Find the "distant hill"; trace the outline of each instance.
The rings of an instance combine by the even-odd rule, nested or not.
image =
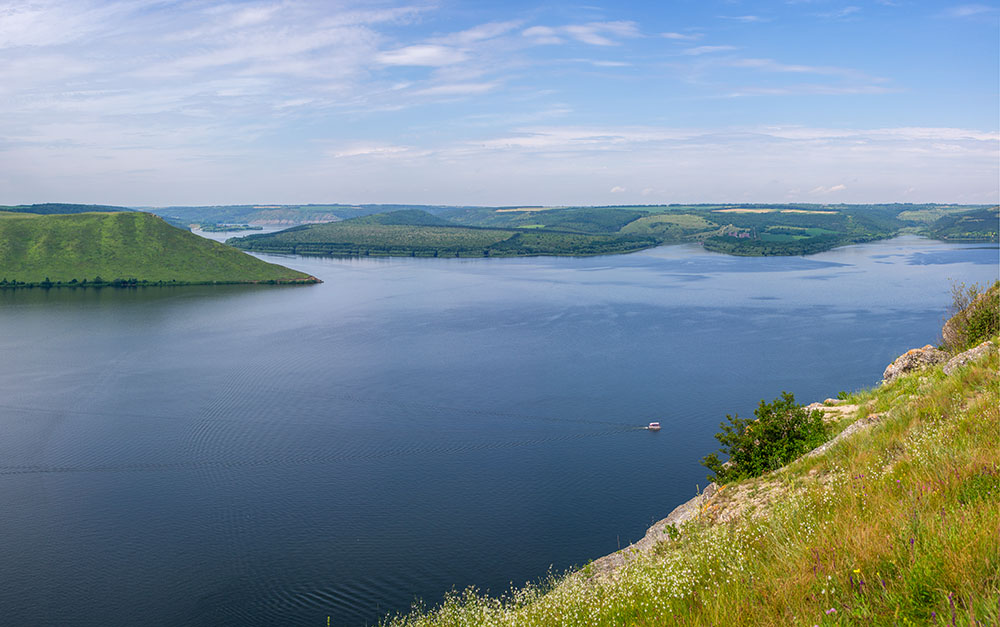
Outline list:
[[[717,205],[692,205],[592,207],[492,207],[413,208],[380,213],[323,224],[302,225],[278,232],[231,239],[228,243],[247,250],[299,254],[451,257],[608,254],[629,252],[668,243],[695,242],[712,251],[735,255],[753,256],[814,254],[840,246],[883,239],[907,232],[948,240],[996,241],[997,222],[996,209],[979,206],[889,204],[885,205],[751,204]]]
[[[458,226],[451,222],[422,210],[412,209],[406,209],[359,217],[351,220],[352,223],[363,224],[399,225],[422,226]]]
[[[454,207],[415,205],[351,205],[335,204],[279,205],[260,204],[256,205],[147,207],[138,208],[161,216],[175,224],[229,224],[233,223],[263,225],[282,225],[293,226],[302,224],[340,221],[369,215],[413,209],[436,214]]]
[[[471,227],[456,225],[440,217],[418,210],[403,210],[330,223],[303,225],[275,233],[257,234],[231,239],[227,243],[240,248],[260,252],[346,256],[481,257],[499,256],[560,255],[588,255],[630,252],[657,245],[658,239],[644,235],[596,234],[547,229]]]
[[[73,214],[89,212],[119,212],[132,211],[134,210],[126,207],[99,205],[73,204],[63,203],[44,203],[40,204],[7,206],[0,205],[0,211],[41,214]]]
[[[0,286],[19,285],[79,284],[101,282],[121,284],[179,284],[289,282],[316,282],[314,278],[300,272],[265,262],[224,245],[173,227],[157,216],[140,212],[94,212],[54,215],[20,212],[0,212]]]
[[[984,241],[997,242],[1000,229],[1000,208],[994,207],[987,209],[982,209],[957,213],[952,213],[939,218],[928,227],[928,234],[934,238],[949,241]]]

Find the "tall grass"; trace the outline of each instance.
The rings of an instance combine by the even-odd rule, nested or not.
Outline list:
[[[394,627],[482,625],[511,626],[594,625],[995,625],[1000,623],[1000,485],[998,361],[995,353],[947,378],[939,368],[907,376],[880,388],[859,393],[849,399],[862,405],[861,413],[886,412],[880,423],[814,458],[802,459],[774,474],[736,485],[779,483],[785,488],[763,517],[746,516],[724,525],[694,522],[610,574],[593,574],[586,568],[492,597],[470,590],[450,594],[440,606],[386,619],[384,624]]]

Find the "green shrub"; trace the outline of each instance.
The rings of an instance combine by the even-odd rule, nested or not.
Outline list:
[[[963,283],[953,283],[951,289],[953,302],[950,310],[954,315],[947,321],[942,330],[942,337],[945,348],[956,353],[972,347],[1000,333],[1000,280],[989,287],[982,287],[977,284],[967,286]]]
[[[723,463],[715,453],[706,456],[701,463],[715,474],[708,479],[721,484],[731,481],[758,476],[782,466],[825,441],[828,433],[820,411],[808,411],[802,406],[795,403],[794,395],[783,391],[781,396],[770,403],[761,400],[759,407],[753,412],[757,419],[743,419],[736,416],[727,415],[728,424],[724,422],[720,423],[721,432],[715,435],[722,445],[720,452],[728,456],[729,462]]]

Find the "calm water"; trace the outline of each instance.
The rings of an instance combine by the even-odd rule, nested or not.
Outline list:
[[[327,625],[366,625],[420,597],[434,604],[445,590],[473,585],[498,591],[613,551],[632,541],[707,481],[698,459],[718,446],[712,436],[726,413],[750,414],[759,400],[790,390],[804,403],[877,382],[885,365],[905,349],[936,341],[948,297],[948,278],[984,282],[998,277],[998,248],[904,238],[802,258],[734,258],[677,245],[626,256],[495,260],[379,260],[277,259],[325,280],[321,286],[0,292],[0,543],[0,612],[6,625]],[[653,419],[665,425],[659,434],[636,429]]]

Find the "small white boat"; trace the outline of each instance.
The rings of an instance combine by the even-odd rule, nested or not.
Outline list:
[[[647,425],[647,430],[656,431],[660,430],[661,426],[659,422],[650,422],[648,426]]]

